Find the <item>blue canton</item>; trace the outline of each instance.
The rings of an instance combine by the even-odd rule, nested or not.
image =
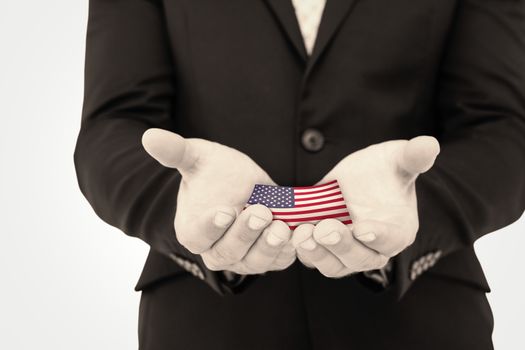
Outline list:
[[[293,187],[278,186],[266,185],[262,185],[256,184],[249,200],[247,204],[262,204],[268,207],[273,208],[294,208],[294,192]]]

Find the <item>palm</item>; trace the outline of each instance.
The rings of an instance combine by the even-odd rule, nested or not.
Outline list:
[[[225,270],[245,274],[261,273],[272,270],[281,270],[289,266],[296,259],[295,250],[285,249],[290,237],[290,230],[283,221],[272,221],[272,212],[264,206],[257,204],[244,209],[247,199],[256,183],[276,185],[267,173],[245,154],[222,144],[198,138],[186,138],[167,130],[152,128],[143,133],[142,143],[146,152],[161,164],[169,168],[177,169],[182,177],[178,191],[174,223],[177,241],[192,253],[200,255],[207,268],[216,271]]]
[[[238,213],[242,210],[253,189],[254,185],[258,183],[262,184],[275,185],[275,183],[265,171],[249,157],[245,154],[230,147],[214,142],[195,138],[186,140],[191,149],[195,150],[199,155],[194,165],[194,169],[183,177],[179,191],[177,200],[179,204],[176,217],[176,227],[178,218],[186,218],[190,220],[201,214],[203,209],[221,206],[234,207]]]
[[[411,213],[416,215],[416,207],[415,186],[413,181],[407,182],[406,174],[399,166],[397,160],[408,140],[394,140],[373,145],[353,153],[345,157],[331,170],[325,176],[318,184],[337,179],[348,208],[354,221],[359,220],[370,219],[389,222],[393,217],[403,214]]]
[[[367,246],[388,257],[396,255],[414,241],[419,227],[415,181],[418,175],[430,169],[434,163],[439,150],[439,143],[435,138],[427,136],[421,136],[408,140],[394,140],[372,145],[349,155],[341,160],[320,182],[321,183],[337,179],[353,222],[351,228],[354,236],[360,240],[365,241]]]

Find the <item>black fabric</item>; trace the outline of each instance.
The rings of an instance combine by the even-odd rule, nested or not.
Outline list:
[[[195,256],[178,243],[173,226],[180,175],[176,170],[165,169],[148,156],[140,144],[141,134],[150,127],[166,128],[184,136],[203,138],[233,147],[253,158],[280,185],[309,186],[321,179],[337,162],[350,153],[379,142],[425,134],[437,137],[442,150],[433,169],[419,177],[416,184],[420,225],[416,242],[394,259],[394,283],[383,292],[400,301],[411,289],[410,269],[412,262],[429,252],[442,251],[442,256],[435,269],[442,278],[460,281],[484,291],[489,289],[472,247],[476,239],[518,220],[525,207],[525,22],[523,1],[467,0],[444,1],[430,0],[329,0],[319,28],[319,41],[310,60],[297,42],[299,33],[292,6],[279,1],[231,0],[90,0],[86,48],[85,94],[81,125],[74,156],[80,188],[100,218],[131,236],[145,240],[152,249],[136,289],[143,289],[169,277],[180,280],[181,291],[173,294],[174,304],[213,306],[223,296],[232,303],[237,293],[247,309],[230,309],[232,320],[237,311],[240,318],[266,291],[278,293],[280,284],[265,284],[266,276],[250,276],[244,291],[228,288],[216,273],[206,269],[199,256]],[[331,286],[353,286],[356,280],[352,276],[334,282],[313,272],[296,277],[291,271],[274,276],[288,290],[276,302],[292,309],[280,315],[278,321],[297,328],[289,331],[302,334],[306,326],[313,335],[331,331],[321,323],[302,324],[301,319],[317,300],[310,298],[298,305],[298,295],[314,287],[321,298],[340,292]],[[205,273],[206,283],[185,273],[166,256],[177,254],[199,264]],[[310,127],[322,132],[325,143],[317,153],[305,150],[301,143],[301,133]],[[203,335],[219,339],[212,325],[205,320],[212,311],[191,314],[183,311],[172,317],[192,317],[195,325],[201,322]],[[422,291],[412,297],[413,309],[429,307]],[[453,285],[435,282],[433,293],[451,294]],[[398,317],[399,327],[411,325],[409,308]],[[242,322],[246,330],[259,323],[254,312]],[[359,301],[348,298],[341,301],[342,310]],[[464,301],[449,299],[460,309]],[[442,316],[442,334],[449,325]],[[367,300],[364,292],[350,295]],[[278,318],[277,314],[266,314],[267,320]]]
[[[461,282],[437,276],[430,271],[416,281],[400,302],[393,294],[372,292],[353,279],[327,279],[295,262],[290,269],[282,272],[273,272],[260,277],[242,293],[220,297],[204,284],[189,275],[181,275],[149,286],[142,291],[139,318],[139,342],[141,350],[261,349],[284,350],[333,350],[352,349],[383,350],[388,349],[463,350],[467,349],[486,350],[493,349],[491,338],[493,327],[493,317],[484,291]]]

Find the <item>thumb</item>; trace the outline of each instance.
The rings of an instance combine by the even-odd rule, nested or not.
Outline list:
[[[143,133],[142,140],[142,144],[147,153],[165,167],[174,168],[180,171],[183,176],[185,175],[183,174],[191,171],[195,164],[197,159],[197,154],[190,144],[185,138],[175,133],[166,130],[155,128],[150,128]]]
[[[400,154],[398,161],[399,168],[406,174],[408,178],[414,178],[421,173],[428,171],[433,165],[440,150],[440,145],[436,138],[429,136],[418,136],[409,140],[405,145]]]

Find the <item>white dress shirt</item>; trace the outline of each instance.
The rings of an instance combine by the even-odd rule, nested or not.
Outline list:
[[[300,27],[306,49],[309,55],[312,52],[317,34],[322,15],[327,0],[292,0],[295,11]]]

